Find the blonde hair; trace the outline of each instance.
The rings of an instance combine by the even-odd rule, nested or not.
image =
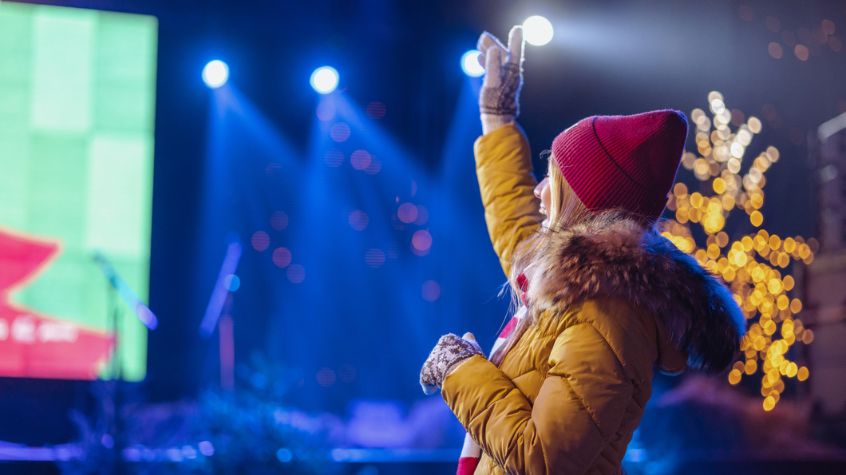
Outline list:
[[[555,234],[572,226],[583,222],[592,216],[591,212],[587,209],[567,182],[554,156],[550,150],[541,154],[548,159],[548,173],[550,197],[549,209],[547,211],[547,225],[515,250],[512,260],[510,284],[511,292],[511,314],[515,313],[520,307],[519,296],[521,292],[517,285],[517,277],[528,269],[539,258],[539,254],[549,248],[548,243]],[[523,318],[504,344],[492,355],[491,361],[498,365],[522,333],[534,320],[534,313],[530,310],[527,315]]]
[[[546,226],[542,227],[536,234],[516,248],[512,259],[512,281],[516,281],[517,276],[531,266],[538,256],[539,252],[546,248],[545,244],[553,234],[585,221],[592,215],[578,197],[563,175],[554,156],[550,150],[541,155],[548,158],[548,170],[547,174],[550,197],[549,208],[547,212]]]
[[[549,230],[558,231],[579,223],[590,217],[591,213],[581,201],[566,180],[553,154],[548,152],[548,173],[550,193],[550,205],[548,213]]]

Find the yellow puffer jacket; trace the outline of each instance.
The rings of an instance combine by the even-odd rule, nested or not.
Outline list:
[[[529,280],[528,301],[533,323],[524,329],[499,366],[478,355],[464,361],[444,379],[442,397],[484,452],[475,474],[542,474],[621,473],[621,461],[650,394],[654,366],[675,373],[688,366],[720,370],[732,361],[745,321],[726,288],[658,233],[619,213],[609,212],[567,230],[555,233],[538,261],[525,271]],[[475,145],[477,171],[489,233],[506,275],[510,275],[510,264],[515,247],[538,231],[542,218],[535,198],[529,147],[520,129],[512,124],[481,137]]]

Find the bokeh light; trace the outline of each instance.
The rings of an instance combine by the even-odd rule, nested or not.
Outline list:
[[[352,229],[358,231],[362,231],[368,227],[369,221],[369,217],[367,213],[361,210],[355,210],[350,213],[348,218],[348,222]]]
[[[828,19],[823,19],[821,23],[821,29],[825,35],[834,35],[836,31],[836,25],[832,20]]]
[[[414,223],[418,218],[418,207],[411,203],[403,203],[398,207],[397,216],[400,221],[406,224]]]
[[[368,117],[375,119],[381,119],[385,117],[387,113],[387,107],[383,102],[379,101],[371,101],[367,106],[365,111]]]
[[[349,125],[343,122],[339,122],[332,125],[330,129],[330,137],[333,141],[338,142],[344,142],[350,138],[351,132]]]
[[[542,46],[548,44],[552,39],[554,35],[554,29],[552,23],[545,17],[538,15],[534,15],[525,19],[522,25],[523,27],[525,41],[534,46]]]
[[[731,124],[746,114],[730,112],[726,107],[721,93],[714,91],[709,94],[710,117],[703,109],[694,109],[689,117],[695,128],[695,152],[684,152],[681,166],[691,171],[700,184],[699,191],[690,190],[684,182],[674,185],[667,208],[674,212],[674,220],[668,220],[662,233],[682,251],[692,255],[704,268],[721,277],[729,286],[747,320],[748,331],[741,343],[742,359],[735,362],[727,376],[730,385],[739,385],[744,377],[759,375],[763,410],[770,411],[776,407],[785,388],[784,379],[808,380],[809,370],[791,360],[790,348],[798,342],[809,344],[814,340],[813,331],[805,327],[798,315],[803,307],[800,299],[790,295],[797,283],[789,271],[793,262],[812,263],[818,243],[814,238],[806,240],[802,236],[782,237],[763,228],[764,216],[766,173],[781,156],[775,147],[767,147],[752,159],[745,157],[753,138],[762,131],[761,119],[751,116],[732,129]],[[740,209],[748,219],[737,224],[742,228],[752,229],[749,233],[729,236],[725,227],[734,210]],[[700,226],[705,236],[704,243],[694,238],[693,225]]]
[[[781,59],[783,56],[783,49],[780,43],[776,42],[770,42],[768,46],[768,52],[771,57],[775,59]]]
[[[386,257],[385,252],[380,249],[368,249],[365,253],[364,259],[367,266],[371,268],[378,268],[385,264]]]
[[[288,225],[288,216],[285,212],[281,211],[276,211],[271,215],[270,220],[270,225],[274,230],[279,231],[284,230]]]
[[[412,239],[412,249],[416,254],[420,255],[424,255],[428,253],[431,247],[432,243],[432,238],[430,234],[427,230],[418,230],[413,234]]]
[[[284,448],[279,448],[276,452],[276,457],[279,462],[284,463],[290,463],[293,459],[293,453],[290,449]]]
[[[305,267],[299,264],[293,264],[288,267],[286,272],[288,280],[292,283],[297,284],[302,283],[305,279],[306,274]]]
[[[424,300],[429,302],[433,302],[439,299],[441,294],[441,289],[439,284],[435,281],[431,280],[428,280],[423,283],[421,290],[421,296]]]
[[[280,268],[286,268],[291,264],[292,260],[292,254],[288,248],[282,247],[277,247],[272,254],[272,260],[275,265]]]
[[[366,150],[362,149],[358,149],[353,152],[350,157],[350,164],[354,169],[362,171],[368,169],[370,166],[372,161],[372,157],[370,153]]]
[[[251,245],[253,249],[259,252],[266,250],[269,246],[270,242],[270,238],[267,232],[263,231],[257,231],[252,234],[251,239]]]
[[[210,441],[204,440],[200,442],[199,441],[198,446],[199,452],[206,457],[210,457],[214,455],[214,446]]]
[[[224,277],[223,284],[224,288],[230,292],[236,292],[240,287],[241,282],[239,277],[235,274],[229,274]]]
[[[810,52],[808,47],[803,44],[797,44],[794,48],[794,55],[801,61],[807,61],[809,58]]]

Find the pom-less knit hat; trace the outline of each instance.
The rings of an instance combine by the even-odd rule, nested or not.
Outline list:
[[[673,183],[683,150],[687,133],[687,120],[682,112],[674,110],[660,110],[627,116],[594,116],[583,119],[557,136],[552,143],[552,152],[563,176],[587,209],[597,212],[614,208],[621,208],[655,221],[660,217],[667,201],[667,196]]]

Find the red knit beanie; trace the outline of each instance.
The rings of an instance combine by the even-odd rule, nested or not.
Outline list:
[[[660,217],[667,201],[667,196],[673,183],[683,150],[687,133],[687,120],[682,112],[674,110],[661,110],[626,116],[594,116],[583,119],[557,136],[552,143],[552,152],[566,180],[583,204],[591,211],[597,212],[614,208],[622,208],[654,221]]]

